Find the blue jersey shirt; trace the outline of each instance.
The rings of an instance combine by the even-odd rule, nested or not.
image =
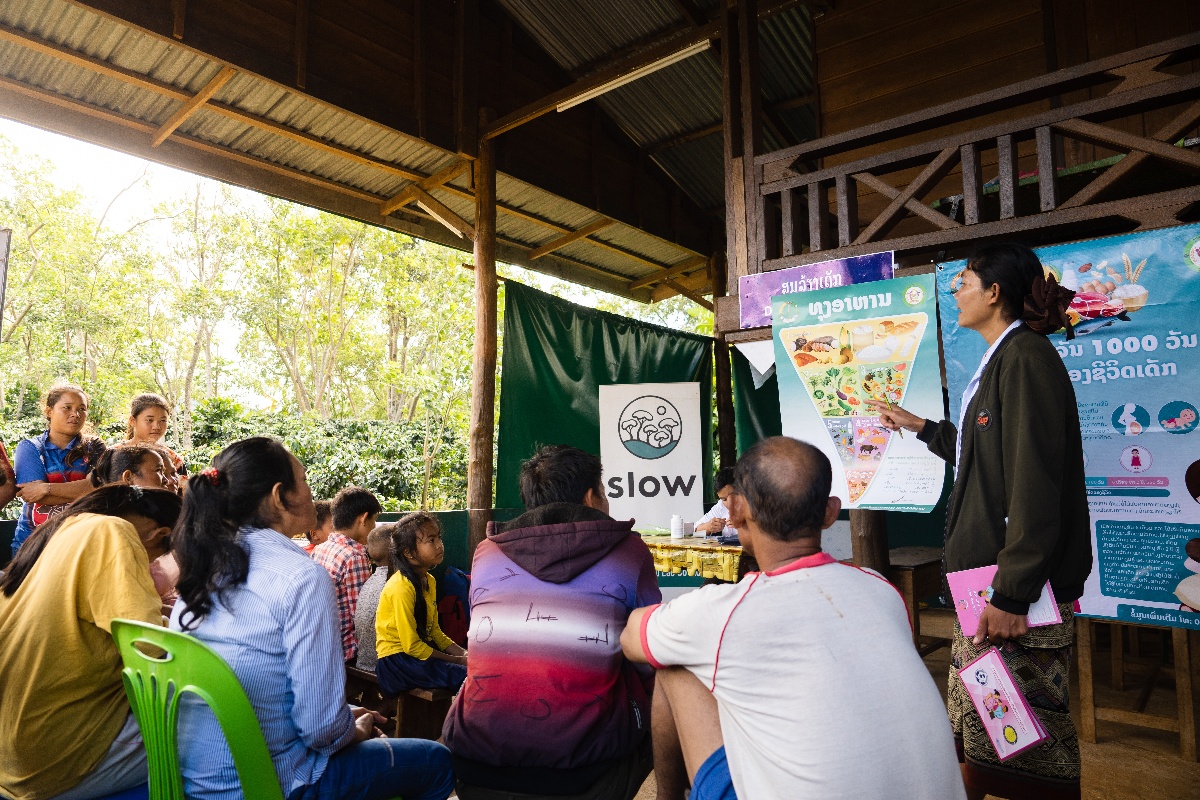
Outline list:
[[[75,437],[64,449],[51,443],[48,432],[35,437],[21,441],[16,449],[14,469],[18,486],[33,481],[45,481],[49,483],[65,483],[85,478],[88,470],[87,458],[82,455],[68,463],[65,456],[79,443],[79,436]],[[14,557],[21,545],[38,525],[46,521],[59,506],[24,502],[11,546]]]

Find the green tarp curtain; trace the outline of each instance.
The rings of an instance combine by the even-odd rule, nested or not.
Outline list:
[[[504,327],[500,398],[496,498],[497,507],[521,507],[518,480],[521,463],[543,444],[568,444],[598,455],[600,443],[599,418],[599,385],[628,383],[700,382],[700,417],[705,428],[703,459],[706,497],[712,496],[712,339],[655,326],[573,304],[509,280],[505,286]]]
[[[736,347],[731,346],[733,387],[737,452],[739,456],[755,443],[765,438],[781,435],[781,418],[777,377],[773,374],[764,382],[762,388],[755,390],[750,362]]]

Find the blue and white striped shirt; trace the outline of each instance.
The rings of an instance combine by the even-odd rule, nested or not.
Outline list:
[[[345,674],[334,590],[328,573],[285,536],[271,529],[242,528],[237,539],[250,556],[247,582],[227,593],[227,605],[214,598],[213,610],[190,632],[221,655],[237,675],[255,711],[285,796],[300,786],[314,783],[322,776],[330,755],[355,740],[355,725],[345,698]],[[181,700],[178,741],[185,792],[189,798],[240,798],[242,794],[229,748],[212,712],[196,695],[188,693]],[[186,607],[181,599],[172,612],[170,628],[180,630],[180,618]]]

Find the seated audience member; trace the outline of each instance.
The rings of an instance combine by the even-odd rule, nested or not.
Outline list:
[[[284,797],[289,800],[364,799],[402,796],[407,800],[444,800],[454,788],[448,750],[440,744],[427,740],[377,738],[382,715],[349,706],[345,700],[345,669],[333,587],[326,573],[289,540],[315,526],[313,502],[303,466],[280,442],[263,436],[234,442],[214,457],[212,466],[190,479],[173,539],[181,569],[180,600],[172,613],[171,628],[188,632],[214,649],[233,668],[246,692],[262,730]],[[228,745],[211,710],[193,693],[181,698],[178,727],[180,764],[186,795],[194,800],[243,797]]]
[[[375,527],[368,536],[366,546],[369,557],[376,569],[360,589],[355,612],[355,629],[358,648],[356,665],[358,669],[374,672],[377,659],[375,623],[380,597],[389,576],[389,556],[393,523],[383,523]]]
[[[441,528],[436,519],[427,513],[418,512],[407,515],[392,526],[389,556],[391,574],[379,600],[375,624],[375,642],[378,658],[375,668],[381,690],[389,694],[399,694],[414,688],[459,690],[466,676],[467,652],[448,638],[439,626],[435,580],[428,571],[440,564],[444,556]]]
[[[164,397],[153,393],[144,393],[133,397],[125,437],[125,444],[154,445],[161,449],[164,459],[170,466],[172,475],[176,476],[177,487],[187,480],[187,470],[186,463],[180,455],[166,445],[163,440],[168,428],[170,417],[170,409]]]
[[[356,662],[357,648],[354,623],[354,617],[359,591],[371,574],[371,564],[364,544],[382,509],[376,496],[362,487],[347,487],[338,492],[331,504],[333,530],[326,540],[312,550],[312,558],[327,570],[334,583],[345,661],[352,665]]]
[[[121,483],[100,488],[72,503],[65,511],[33,532],[0,579],[0,711],[4,731],[0,738],[0,796],[21,800],[52,797],[85,800],[121,791],[147,783],[147,764],[140,731],[126,699],[121,675],[122,663],[110,631],[111,619],[123,617],[161,626],[160,599],[151,580],[148,563],[170,547],[169,534],[180,513],[180,497],[165,490],[143,490]]]
[[[23,502],[12,545],[14,557],[21,545],[37,526],[64,510],[67,505],[94,488],[86,475],[106,449],[103,441],[86,433],[88,405],[88,398],[81,388],[72,384],[59,384],[50,389],[44,402],[43,413],[48,423],[46,432],[18,443],[15,454],[15,474],[18,493]]]
[[[331,501],[322,500],[315,502],[317,524],[315,528],[305,533],[308,543],[304,548],[305,552],[311,554],[316,547],[326,541],[333,530],[332,512]]]
[[[729,513],[725,502],[732,491],[733,468],[727,467],[717,471],[714,480],[714,485],[718,499],[717,503],[703,516],[694,524],[694,531],[698,534],[702,532],[707,535],[737,536],[737,530],[728,524]]]
[[[156,448],[137,445],[124,445],[111,448],[105,451],[89,475],[89,480],[96,487],[114,483],[122,483],[149,488],[166,488],[163,459]]]
[[[472,568],[472,611],[467,681],[451,707],[442,735],[453,754],[462,800],[530,795],[569,796],[583,794],[596,800],[626,800],[635,796],[650,768],[649,700],[653,685],[650,671],[630,663],[621,653],[619,639],[631,610],[661,601],[651,554],[632,528],[633,522],[611,520],[601,478],[600,459],[570,446],[545,446],[521,467],[520,490],[528,511],[507,524],[488,524],[488,538],[477,547]]]
[[[164,472],[166,463],[156,446],[118,445],[107,450],[89,475],[89,479],[95,487],[116,483],[122,483],[148,488],[169,488]],[[178,598],[175,586],[178,576],[178,567],[172,555],[168,553],[150,562],[150,572],[156,589],[162,601],[164,615],[169,615],[171,607]]]
[[[764,571],[750,574],[737,584],[706,586],[655,608],[634,611],[621,638],[626,656],[657,668],[654,716],[656,770],[681,757],[695,798],[772,800],[903,797],[942,800],[965,797],[952,737],[937,688],[912,644],[905,606],[894,588],[875,573],[840,564],[820,549],[821,532],[836,520],[841,501],[830,497],[831,465],[817,448],[793,439],[776,437],[759,442],[742,456],[734,475],[734,491],[729,500],[730,520]]]

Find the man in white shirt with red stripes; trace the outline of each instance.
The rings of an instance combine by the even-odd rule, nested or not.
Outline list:
[[[743,548],[756,558],[763,571],[747,574],[738,584],[705,586],[665,604],[633,611],[621,640],[629,659],[649,663],[658,669],[652,717],[656,774],[677,775],[681,763],[692,788],[690,800],[784,800],[885,797],[954,800],[965,796],[946,713],[935,684],[913,646],[905,606],[897,591],[877,573],[841,564],[820,549],[821,532],[835,521],[842,505],[831,493],[830,461],[815,447],[793,439],[778,436],[756,444],[739,460],[728,504],[731,524],[738,529]],[[677,780],[660,781],[659,800],[675,800]]]

